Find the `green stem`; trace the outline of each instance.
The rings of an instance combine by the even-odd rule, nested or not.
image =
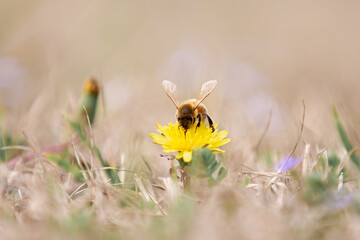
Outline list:
[[[187,194],[191,195],[191,179],[189,175],[187,173],[185,169],[182,169],[181,173],[182,175],[182,180],[184,189],[184,193]]]

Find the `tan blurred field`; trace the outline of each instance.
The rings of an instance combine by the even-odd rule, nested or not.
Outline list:
[[[245,165],[258,172],[274,170],[259,159],[268,153],[277,161],[291,152],[296,143],[302,123],[303,110],[302,99],[305,104],[305,118],[304,127],[295,155],[305,157],[306,153],[314,158],[322,149],[346,155],[336,130],[332,114],[332,108],[337,106],[355,150],[359,147],[360,91],[360,1],[114,1],[84,0],[72,1],[13,1],[1,0],[0,5],[0,105],[4,113],[1,121],[2,129],[20,136],[25,132],[41,146],[61,142],[69,136],[69,130],[64,117],[73,115],[78,105],[84,80],[91,76],[96,77],[102,85],[100,106],[92,135],[106,157],[111,158],[117,163],[121,157],[126,160],[125,167],[142,170],[136,167],[140,158],[146,159],[153,171],[153,178],[168,177],[169,162],[158,156],[162,149],[153,143],[148,133],[156,131],[156,121],[163,125],[175,120],[175,108],[161,87],[161,81],[167,79],[176,83],[182,100],[197,97],[202,83],[215,78],[218,82],[217,88],[205,101],[211,116],[221,129],[227,129],[232,142],[225,146],[224,163],[229,169],[229,175],[219,187],[199,189],[200,206],[183,206],[186,212],[196,208],[197,215],[185,229],[174,226],[163,233],[159,229],[168,225],[141,213],[117,209],[110,215],[115,201],[107,199],[109,206],[101,208],[103,216],[97,218],[92,235],[80,232],[70,236],[76,238],[118,238],[117,231],[125,238],[135,238],[151,233],[147,238],[157,238],[227,239],[337,239],[341,236],[352,240],[358,230],[359,215],[345,214],[336,219],[342,224],[336,231],[337,222],[326,222],[325,226],[311,226],[323,212],[323,208],[315,213],[300,203],[296,195],[298,188],[290,184],[281,197],[267,189],[263,192],[240,186],[237,182]],[[42,221],[60,221],[54,211],[63,211],[64,216],[79,208],[61,202],[59,208],[46,206],[42,213],[35,196],[26,205],[32,210],[25,213],[8,211],[16,216],[13,222],[4,217],[0,222],[0,233],[13,239],[24,237],[16,228],[30,233],[33,226],[40,231],[32,237],[44,236],[60,239],[67,236],[62,230],[41,226]],[[240,209],[236,216],[226,222],[218,206],[235,205]],[[0,176],[8,181],[12,173],[23,182],[29,181],[21,171],[14,173],[2,165]],[[168,218],[179,225],[188,222],[175,212]],[[271,112],[271,124],[258,149],[254,149],[266,127]],[[300,222],[302,218],[310,223],[293,231],[288,229]],[[31,177],[33,186],[42,185],[41,178]],[[40,214],[27,222],[28,213]],[[322,235],[307,233],[312,231],[328,232]],[[304,151],[306,144],[310,144],[309,152]],[[167,197],[160,196],[168,207]],[[253,182],[259,184],[272,178],[266,179]],[[291,218],[282,217],[291,211]],[[122,218],[120,224],[114,218]]]

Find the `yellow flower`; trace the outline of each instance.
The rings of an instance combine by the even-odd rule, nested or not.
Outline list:
[[[211,128],[204,123],[203,123],[198,127],[194,124],[186,131],[178,124],[169,123],[169,126],[161,126],[160,124],[156,123],[158,127],[158,132],[161,134],[150,133],[150,135],[153,139],[156,144],[162,145],[164,153],[180,152],[176,155],[176,159],[180,159],[182,158],[184,162],[190,162],[192,159],[192,151],[197,149],[201,147],[205,147],[209,149],[214,152],[224,152],[223,150],[219,149],[219,147],[228,143],[232,140],[228,138],[226,139],[228,132],[224,130],[219,132],[216,128],[218,124],[214,124],[215,131],[213,133]]]
[[[99,86],[97,82],[94,78],[90,78],[86,80],[83,86],[83,89],[84,93],[89,94],[95,95],[97,96],[99,92]]]

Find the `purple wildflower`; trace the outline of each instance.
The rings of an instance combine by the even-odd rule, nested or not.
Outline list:
[[[301,157],[294,157],[288,156],[283,159],[283,161],[277,164],[276,165],[276,170],[282,172],[282,173],[293,169],[299,165],[301,163],[302,159]]]
[[[352,204],[354,203],[354,199],[353,195],[349,194],[346,195],[338,196],[334,199],[332,204],[331,205],[331,206],[334,211],[341,210],[346,208]]]

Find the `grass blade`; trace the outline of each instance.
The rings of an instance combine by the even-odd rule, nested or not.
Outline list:
[[[47,159],[54,163],[60,167],[65,171],[73,175],[76,180],[83,183],[84,179],[79,167],[76,166],[71,164],[70,162],[63,158],[57,155],[53,154],[46,154]]]
[[[110,167],[110,166],[103,158],[99,149],[96,145],[91,146],[90,142],[86,136],[85,135],[79,124],[69,119],[67,119],[70,126],[76,133],[78,135],[81,140],[89,149],[94,151],[100,162],[103,167],[106,168]],[[117,174],[117,171],[113,169],[106,169],[104,170],[107,176],[110,180],[111,184],[120,184],[121,182]],[[120,186],[122,185],[117,185]]]
[[[353,150],[353,147],[347,135],[344,127],[341,121],[338,113],[335,107],[333,111],[336,127],[337,129],[341,140],[345,148],[350,155],[350,157],[352,161],[356,166],[360,171],[360,161]]]
[[[1,148],[4,147],[5,147],[3,136],[1,127],[0,127],[0,158],[2,162],[5,162],[6,160],[6,150],[2,149]]]

